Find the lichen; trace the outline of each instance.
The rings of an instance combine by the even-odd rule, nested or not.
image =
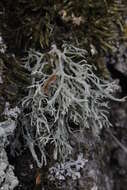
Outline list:
[[[65,181],[67,177],[68,177],[74,180],[79,179],[81,176],[81,169],[83,169],[83,168],[87,162],[88,160],[83,158],[83,154],[79,154],[77,160],[73,160],[71,159],[63,163],[56,163],[55,166],[51,167],[49,170],[49,174],[48,176],[49,180],[53,181],[57,180],[61,181]]]
[[[109,108],[108,99],[116,101],[124,101],[124,99],[118,99],[113,96],[114,91],[119,87],[113,80],[112,82],[98,77],[96,73],[96,68],[87,63],[87,51],[64,43],[63,50],[58,49],[56,45],[53,45],[50,51],[46,53],[30,50],[28,58],[27,56],[25,67],[31,71],[32,81],[32,85],[28,87],[29,91],[28,96],[23,99],[22,103],[23,109],[29,109],[28,113],[23,113],[22,125],[24,132],[24,136],[34,158],[37,162],[39,167],[46,163],[46,147],[48,146],[52,147],[53,157],[56,160],[60,158],[65,159],[70,153],[71,155],[72,148],[69,142],[69,136],[78,130],[82,133],[85,128],[90,128],[95,136],[98,136],[100,131],[104,127],[110,127],[111,125],[108,119]],[[40,161],[35,151],[35,145],[39,148],[42,156]],[[72,127],[70,123],[74,123],[79,128]],[[48,66],[51,69],[47,71]]]
[[[14,134],[13,133],[14,127],[12,123],[8,123],[5,122],[1,123],[0,124],[0,190],[13,190],[18,184],[18,180],[16,176],[14,174],[14,168],[11,164],[10,166],[7,155],[5,148],[8,143],[8,138],[7,140],[8,135]]]

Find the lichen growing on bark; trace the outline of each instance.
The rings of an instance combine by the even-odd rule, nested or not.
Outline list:
[[[34,158],[37,162],[39,167],[43,165],[41,164],[46,164],[46,147],[50,145],[52,147],[53,155],[54,159],[56,160],[60,158],[65,159],[69,153],[70,155],[72,147],[69,142],[69,135],[70,135],[76,132],[76,130],[83,132],[85,128],[91,128],[95,136],[98,136],[100,130],[104,127],[110,127],[110,123],[108,119],[108,113],[109,108],[108,99],[111,99],[117,101],[124,101],[124,99],[119,99],[115,98],[112,94],[118,87],[114,82],[110,82],[102,78],[99,78],[96,74],[96,68],[91,65],[87,64],[87,51],[68,44],[63,44],[62,50],[58,49],[56,45],[53,45],[50,51],[46,53],[42,53],[37,51],[31,50],[25,64],[27,68],[31,71],[32,81],[32,85],[28,87],[29,91],[28,95],[23,100],[22,105],[25,109],[29,108],[30,111],[24,115],[22,119],[24,132],[24,136],[26,140]],[[42,156],[40,163],[38,158],[34,149],[34,145],[35,146],[39,147]],[[79,127],[76,129],[71,126],[71,125],[72,122]],[[50,70],[46,70],[49,66]]]

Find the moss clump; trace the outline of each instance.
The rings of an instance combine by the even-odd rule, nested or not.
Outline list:
[[[51,43],[55,40],[55,41],[62,41],[68,38],[71,42],[78,43],[83,46],[84,44],[87,48],[90,44],[96,45],[95,46],[99,52],[104,51],[108,49],[112,49],[113,42],[119,35],[118,26],[120,30],[123,24],[122,18],[122,14],[124,10],[124,2],[119,3],[119,1],[109,0],[99,0],[95,1],[91,0],[80,0],[82,1],[74,0],[64,0],[60,1],[56,0],[52,1],[50,0],[46,1],[42,0],[34,1],[36,0],[29,0],[19,1],[21,0],[9,1],[1,1],[1,7],[7,11],[0,17],[4,24],[1,27],[4,36],[12,47],[26,48],[34,46],[38,47],[46,48],[50,47]]]

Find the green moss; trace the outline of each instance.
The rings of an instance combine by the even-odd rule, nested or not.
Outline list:
[[[124,10],[123,4],[120,4],[113,0],[95,0],[97,1],[89,0],[80,0],[82,1],[74,0],[64,0],[60,1],[56,0],[53,1],[49,0],[48,1],[42,0],[34,1],[36,0],[25,0],[23,1],[19,0],[15,0],[15,4],[14,2],[11,3],[6,0],[6,4],[2,5],[5,10],[4,20],[4,25],[2,26],[4,35],[6,35],[5,38],[9,38],[10,42],[14,41],[13,42],[12,46],[27,48],[30,47],[34,47],[39,48],[40,46],[45,49],[50,47],[51,43],[59,38],[59,41],[62,41],[68,38],[68,40],[75,43],[78,42],[81,46],[85,45],[86,46],[91,43],[97,48],[99,52],[103,50],[112,49],[112,41],[119,37],[118,25],[120,29],[122,26],[122,19],[121,14]],[[75,22],[81,22],[75,20],[80,18],[82,23],[76,26]],[[62,14],[63,10],[65,15]],[[11,22],[13,19],[13,23]]]
[[[0,6],[5,10],[5,14],[0,17],[1,22],[0,27],[2,31],[2,34],[7,45],[9,51],[15,53],[16,55],[20,54],[21,55],[30,48],[33,48],[37,50],[41,50],[43,52],[49,51],[49,50],[54,42],[60,49],[64,41],[67,41],[72,44],[82,48],[86,49],[91,58],[91,45],[95,47],[97,54],[93,56],[90,60],[91,64],[95,64],[100,68],[100,63],[99,59],[104,56],[109,51],[115,51],[115,44],[116,40],[121,39],[126,39],[126,26],[123,27],[123,17],[125,10],[125,6],[123,6],[127,3],[123,0],[121,4],[117,2],[119,1],[111,0],[69,0],[16,0],[14,1],[2,0]],[[107,77],[105,73],[109,73],[106,70],[105,63],[102,61],[103,66],[101,67],[100,71],[103,75]],[[47,65],[46,69],[50,70]]]
[[[97,1],[89,0],[81,0],[80,2],[76,0],[71,0],[73,1],[63,1],[65,2],[63,6],[62,7],[66,12],[66,17],[70,16],[70,20],[71,20],[72,14],[77,18],[82,17],[83,23],[82,21],[79,28],[78,26],[78,31],[76,28],[74,31],[76,35],[77,40],[81,43],[85,42],[86,41],[89,46],[91,42],[96,47],[99,52],[103,51],[107,51],[107,49],[113,49],[113,41],[117,39],[119,35],[119,30],[122,25],[122,19],[121,14],[124,10],[124,6],[120,4],[113,0],[95,0]],[[72,29],[76,27],[72,25]],[[83,38],[86,39],[86,40],[83,40]],[[73,22],[73,17],[72,20]]]

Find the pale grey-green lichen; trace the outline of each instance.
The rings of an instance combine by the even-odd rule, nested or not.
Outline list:
[[[6,152],[3,146],[3,148],[0,147],[0,190],[14,190],[14,189],[18,184],[18,180],[16,176],[14,174],[13,170],[14,170],[13,166],[10,165],[8,161]]]
[[[1,53],[5,53],[5,52],[7,48],[5,43],[4,42],[2,37],[1,36],[0,34],[0,51]]]
[[[88,160],[83,158],[83,154],[79,154],[77,160],[73,160],[71,159],[63,163],[57,163],[52,167],[49,169],[49,174],[48,176],[49,180],[54,181],[56,180],[65,181],[67,177],[68,177],[74,180],[79,179],[81,176],[81,169],[83,169],[85,165],[88,161]]]
[[[76,133],[76,130],[83,132],[85,128],[90,128],[95,136],[98,136],[99,132],[102,128],[112,126],[108,119],[109,108],[109,99],[116,101],[124,101],[124,99],[118,99],[113,96],[114,91],[119,87],[114,81],[109,81],[98,77],[96,68],[87,63],[87,51],[68,44],[64,44],[61,51],[56,45],[53,45],[50,51],[45,53],[33,50],[30,51],[25,63],[26,68],[31,70],[32,84],[29,88],[29,95],[23,99],[22,104],[23,108],[30,109],[28,113],[24,114],[22,122],[23,122],[24,135],[32,154],[39,167],[46,163],[47,145],[52,149],[55,161],[59,158],[63,159],[69,154],[71,154],[72,148],[69,142],[69,137],[72,133]],[[40,161],[35,151],[35,144],[39,148],[42,156]],[[72,127],[70,123],[74,123],[78,128]]]
[[[9,163],[6,151],[5,152],[5,147],[7,142],[7,138],[8,132],[6,134],[6,130],[4,130],[4,124],[0,125],[0,190],[14,190],[14,189],[18,184],[18,180],[13,171],[14,169],[15,168],[11,165]],[[7,128],[6,123],[5,124],[5,128]],[[12,132],[12,129],[11,130]]]
[[[9,163],[5,147],[10,143],[8,139],[8,136],[12,136],[14,135],[14,131],[16,127],[16,120],[20,111],[18,107],[12,108],[10,108],[10,105],[7,101],[3,114],[6,120],[2,122],[0,122],[0,190],[14,190],[15,188],[18,184],[19,183],[17,178],[14,173],[14,167]]]

